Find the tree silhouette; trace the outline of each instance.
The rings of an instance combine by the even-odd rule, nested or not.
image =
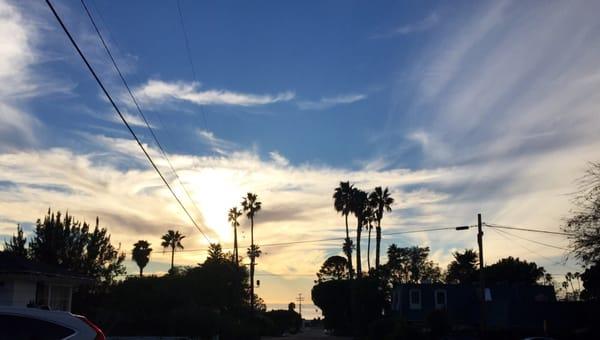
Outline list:
[[[238,248],[237,229],[240,225],[239,221],[238,223],[238,218],[244,213],[236,208],[238,207],[234,207],[229,210],[228,216],[228,220],[231,224],[234,229],[234,253],[235,263],[238,267],[239,265],[239,253]]]
[[[149,261],[150,253],[152,252],[152,248],[150,248],[150,243],[144,240],[140,240],[135,243],[132,252],[132,258],[138,266],[140,270],[140,277],[144,276],[143,275],[143,270]]]
[[[577,208],[567,220],[563,230],[571,235],[568,236],[571,242],[570,247],[574,255],[584,264],[600,263],[600,162],[592,162],[583,177],[579,180],[580,186],[580,193],[574,198],[574,203]]]
[[[351,200],[351,210],[357,219],[356,249],[356,266],[357,278],[362,278],[361,248],[360,247],[361,233],[364,226],[365,217],[367,212],[368,202],[368,197],[367,193],[359,189],[354,188],[352,191]]]
[[[388,249],[388,261],[385,266],[386,273],[391,284],[400,283],[440,282],[442,280],[441,271],[438,265],[429,259],[430,247],[420,247],[416,246],[410,247],[402,247],[392,244]]]
[[[326,259],[317,273],[317,282],[319,283],[331,280],[341,280],[348,279],[349,275],[347,271],[347,261],[345,257],[335,255],[337,256],[332,256]]]
[[[172,255],[171,258],[171,267],[170,272],[173,273],[174,267],[174,255],[176,248],[184,249],[181,241],[186,237],[178,231],[168,230],[168,232],[162,236],[162,240],[161,246],[164,248],[171,248]]]
[[[381,221],[383,217],[384,212],[388,212],[388,213],[392,211],[391,206],[394,202],[394,200],[391,196],[387,186],[383,191],[381,187],[376,187],[373,192],[370,193],[369,198],[369,203],[375,211],[375,216],[377,221],[376,232],[376,247],[375,268],[378,269],[380,265],[380,257],[381,235]]]
[[[368,232],[367,256],[367,268],[369,272],[371,268],[370,256],[371,252],[371,233],[373,226],[373,222],[375,221],[375,217],[373,209],[369,206],[368,205],[365,211],[365,218],[364,220],[365,228]]]
[[[477,252],[471,249],[465,249],[462,253],[457,251],[452,253],[454,259],[448,266],[446,274],[446,282],[451,283],[470,283],[476,280],[478,259]]]
[[[222,263],[227,261],[227,257],[226,255],[222,250],[222,246],[218,243],[211,243],[209,246],[207,259],[205,260],[205,264],[208,263]]]
[[[515,283],[536,284],[538,280],[543,279],[546,270],[542,267],[538,267],[536,263],[532,262],[528,262],[524,260],[520,260],[519,258],[508,257],[499,260],[498,262],[484,268],[485,271],[486,283],[496,283],[500,282]]]
[[[48,264],[60,266],[77,273],[83,274],[92,278],[98,283],[111,284],[117,275],[125,274],[126,270],[122,263],[125,259],[125,254],[113,247],[110,241],[110,236],[105,228],[100,228],[98,217],[93,229],[86,222],[80,223],[67,213],[63,217],[60,212],[54,213],[49,209],[43,221],[38,218],[33,236],[29,243],[29,253],[32,260]]]
[[[10,240],[4,243],[4,252],[10,253],[22,257],[27,257],[26,240],[23,233],[23,229],[20,226],[20,224],[17,224],[17,234],[12,236]]]
[[[353,245],[349,235],[348,216],[351,212],[351,202],[353,187],[348,181],[345,182],[340,182],[339,187],[335,188],[333,196],[334,200],[334,207],[337,212],[341,212],[345,219],[346,234],[346,238],[344,242],[343,249],[344,253],[347,257],[348,273],[351,279],[353,275],[352,260],[352,255]]]
[[[249,248],[248,255],[251,261],[250,270],[250,277],[251,283],[250,287],[251,305],[253,311],[255,307],[254,282],[254,278],[255,264],[256,257],[260,256],[260,251],[254,243],[254,236],[253,232],[254,226],[254,218],[256,213],[261,210],[261,202],[257,200],[257,195],[249,192],[243,199],[242,204],[243,211],[246,213],[247,218],[249,218],[251,222],[251,247]]]

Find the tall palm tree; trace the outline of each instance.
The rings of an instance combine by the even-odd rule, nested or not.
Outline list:
[[[140,270],[140,277],[144,276],[143,275],[143,270],[149,261],[149,257],[151,252],[152,252],[152,248],[150,248],[150,243],[144,240],[140,240],[134,244],[134,247],[132,251],[132,258],[138,266]]]
[[[383,217],[384,211],[388,213],[392,211],[391,206],[394,202],[394,200],[391,196],[387,186],[383,191],[381,187],[376,187],[373,192],[370,193],[369,198],[369,202],[370,206],[374,209],[375,214],[375,218],[377,222],[376,231],[376,247],[375,268],[378,269],[380,265],[380,258],[381,236],[381,221]]]
[[[234,229],[234,254],[236,266],[240,267],[239,266],[239,257],[238,246],[237,233],[237,229],[240,225],[239,221],[238,223],[238,218],[244,213],[236,207],[234,207],[229,210],[228,219]]]
[[[178,231],[169,230],[166,234],[162,236],[162,240],[161,246],[165,248],[171,248],[172,253],[171,260],[171,267],[170,272],[173,272],[174,266],[174,255],[176,248],[184,249],[181,241],[186,237]]]
[[[367,258],[367,268],[369,272],[371,268],[370,257],[371,250],[370,252],[371,240],[371,233],[373,226],[373,222],[375,221],[375,217],[373,209],[369,206],[365,209],[365,218],[364,220],[365,228],[368,232]]]
[[[348,216],[351,212],[351,199],[353,187],[348,181],[344,182],[340,182],[339,187],[335,188],[333,196],[334,202],[334,207],[337,212],[341,212],[345,219],[346,234],[346,238],[344,243],[343,250],[347,257],[348,269],[349,276],[351,279],[353,275],[352,262],[352,250],[353,246],[349,236]]]
[[[354,188],[352,191],[351,206],[351,210],[357,219],[356,249],[356,267],[357,277],[361,279],[362,275],[361,252],[360,244],[362,228],[364,227],[364,222],[366,214],[366,210],[368,206],[368,194],[362,190]]]
[[[257,195],[249,192],[243,199],[242,204],[243,211],[246,213],[247,218],[249,218],[251,222],[251,246],[248,252],[248,257],[249,255],[251,261],[250,270],[251,292],[250,290],[251,305],[251,309],[254,310],[254,275],[255,261],[256,257],[260,256],[260,252],[257,251],[258,247],[254,243],[253,231],[254,225],[254,219],[255,215],[261,208],[261,202],[257,200]]]

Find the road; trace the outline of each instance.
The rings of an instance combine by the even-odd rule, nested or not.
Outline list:
[[[284,337],[263,337],[260,339],[271,340],[276,340],[274,339],[281,340],[285,339],[302,340],[324,339],[339,340],[348,340],[351,338],[343,337],[330,336],[325,334],[322,328],[313,328],[305,327],[302,332],[297,334]]]

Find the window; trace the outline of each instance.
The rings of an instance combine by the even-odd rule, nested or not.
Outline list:
[[[421,309],[421,291],[417,289],[412,289],[409,291],[410,303],[410,309]]]
[[[435,308],[438,309],[445,309],[447,305],[447,298],[446,291],[444,290],[436,290],[435,293]]]
[[[75,333],[72,329],[47,321],[37,319],[24,316],[10,315],[4,315],[0,314],[0,331],[1,329],[0,339],[8,339],[47,340],[56,340],[64,338]]]

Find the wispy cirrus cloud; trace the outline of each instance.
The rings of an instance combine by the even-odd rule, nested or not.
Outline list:
[[[339,105],[351,104],[360,101],[365,100],[368,96],[365,94],[346,94],[330,97],[323,97],[316,101],[299,101],[297,104],[300,109],[305,110],[320,110],[330,108]]]
[[[239,148],[236,143],[223,139],[216,136],[214,132],[202,129],[197,129],[196,132],[202,143],[209,146],[212,150],[220,154],[225,154]]]
[[[175,101],[183,101],[199,105],[221,105],[244,106],[254,106],[271,104],[279,102],[291,101],[295,96],[294,92],[288,91],[282,92],[275,94],[253,94],[237,92],[226,90],[210,89],[202,90],[199,82],[183,82],[181,81],[173,82],[151,79],[144,84],[137,87],[134,90],[136,97],[146,105],[158,105]]]
[[[384,33],[375,34],[370,38],[375,39],[388,38],[400,35],[404,35],[426,31],[431,29],[439,23],[440,19],[439,15],[435,12],[430,14],[421,20],[417,22],[406,24]]]

